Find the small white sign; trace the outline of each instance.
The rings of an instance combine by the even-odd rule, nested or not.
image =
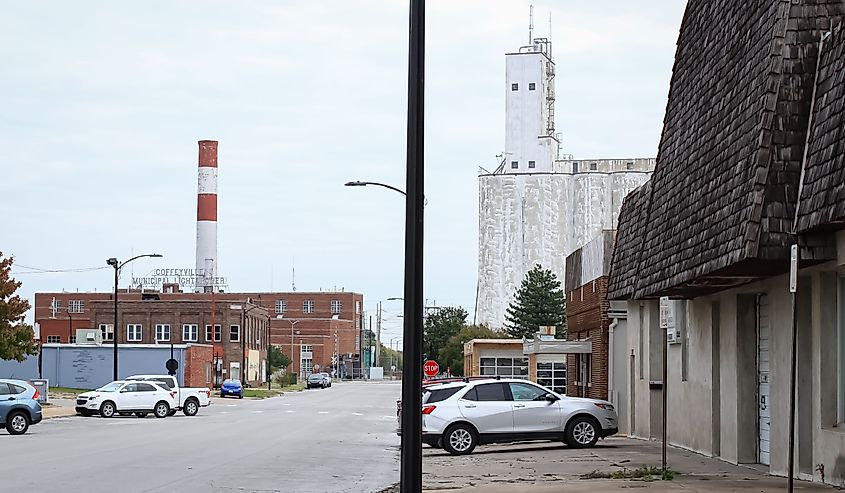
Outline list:
[[[797,280],[798,266],[799,256],[798,245],[794,244],[791,248],[790,261],[790,293],[796,293],[797,289]]]

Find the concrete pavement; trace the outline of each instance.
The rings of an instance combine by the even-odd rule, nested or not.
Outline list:
[[[0,469],[4,490],[27,491],[145,492],[169,491],[192,492],[266,491],[275,492],[370,492],[382,489],[398,480],[398,438],[395,434],[395,402],[401,387],[395,383],[337,382],[330,389],[299,392],[262,400],[226,400],[202,409],[198,416],[189,418],[180,414],[165,419],[128,417],[104,418],[63,417],[46,420],[32,427],[26,435],[16,437],[0,432],[0,449],[3,453]]]

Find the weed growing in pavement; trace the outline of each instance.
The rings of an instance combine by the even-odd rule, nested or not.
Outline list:
[[[624,468],[621,470],[608,473],[595,470],[587,474],[582,475],[580,479],[633,479],[645,481],[653,481],[655,477],[665,481],[670,481],[674,479],[676,472],[668,468],[664,469],[658,467],[645,465],[635,469],[630,469]]]

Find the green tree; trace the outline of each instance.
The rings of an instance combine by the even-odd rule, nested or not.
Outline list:
[[[538,331],[540,326],[557,326],[557,337],[562,337],[566,332],[565,297],[560,282],[551,270],[544,269],[538,263],[527,274],[516,294],[514,300],[507,309],[505,326],[509,335],[518,338],[531,338]]]
[[[441,348],[445,346],[450,337],[457,334],[466,324],[466,320],[468,316],[467,311],[461,307],[444,307],[437,311],[432,313],[426,317],[424,325],[424,337],[423,337],[425,352],[429,359],[433,359],[438,360]]]
[[[464,370],[464,355],[463,351],[465,343],[473,339],[491,339],[504,338],[509,337],[505,333],[492,330],[483,325],[472,325],[462,327],[457,334],[450,337],[445,345],[441,348],[440,357],[442,361],[439,363],[443,372],[449,369],[453,375],[460,376],[465,375]]]
[[[269,351],[268,356],[270,369],[271,373],[283,368],[286,368],[290,365],[291,361],[289,356],[284,354],[278,347],[274,345],[269,345]]]
[[[0,359],[22,361],[29,355],[34,355],[38,353],[38,346],[34,338],[34,332],[31,326],[24,324],[23,319],[30,306],[28,301],[15,294],[21,283],[11,278],[11,267],[13,263],[13,257],[4,258],[0,251]]]

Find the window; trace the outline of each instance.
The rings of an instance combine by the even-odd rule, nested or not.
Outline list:
[[[183,324],[183,334],[182,338],[183,342],[196,342],[198,339],[198,325],[194,324]]]
[[[276,300],[275,303],[275,309],[276,313],[280,314],[284,314],[286,311],[286,300]]]
[[[334,314],[341,314],[342,302],[338,300],[332,300],[331,303],[331,313]]]
[[[509,385],[513,401],[544,401],[547,393],[544,389],[525,383],[510,383]]]
[[[313,345],[307,344],[301,346],[301,351],[304,353],[312,353],[313,349]]]
[[[136,392],[138,388],[138,384],[134,383],[130,383],[125,385],[125,386],[121,388],[120,392]]]
[[[238,325],[231,325],[230,328],[230,342],[239,342],[240,340],[240,326]]]
[[[80,300],[70,300],[68,303],[68,311],[71,313],[83,313],[84,309],[84,301]]]
[[[566,394],[566,372],[567,366],[565,361],[559,362],[538,362],[536,366],[537,374],[537,378],[536,382],[540,385],[551,389],[555,392],[561,394]]]
[[[534,169],[536,166],[535,161],[528,161],[528,168],[530,169]]]
[[[427,391],[423,397],[423,403],[431,404],[443,401],[449,398],[456,393],[464,388],[464,385],[443,389]]]
[[[214,342],[222,342],[222,333],[221,325],[215,323],[214,328]],[[205,331],[206,341],[209,342],[211,341],[211,325],[205,325]]]
[[[47,343],[61,343],[61,339],[60,336],[54,335],[48,335],[47,338]]]
[[[0,395],[8,395],[12,394],[12,390],[10,389],[10,385],[2,382],[0,382]]]
[[[590,166],[590,170],[597,170],[597,163],[591,163]]]
[[[205,364],[205,378],[206,384],[210,384],[211,383],[212,371],[212,365],[210,362]]]
[[[360,335],[356,335],[355,340],[355,350],[357,353],[360,349]]]
[[[312,313],[314,312],[315,304],[314,300],[305,300],[303,303],[303,312],[306,313]]]
[[[572,163],[573,169],[572,167],[573,173],[577,173],[579,170],[579,164],[578,162],[574,162]]]
[[[361,312],[361,303],[360,301],[356,301],[355,304],[356,310],[356,314],[360,314]]]
[[[71,335],[69,338],[69,341],[71,344],[75,344],[76,342],[76,337],[75,335]]]
[[[491,383],[487,384],[478,385],[474,388],[474,392],[470,391],[463,397],[468,400],[481,401],[506,401],[510,399],[506,396],[505,385],[500,383]]]
[[[154,392],[158,390],[154,385],[146,383],[137,383],[136,386],[136,391],[141,392]]]
[[[517,357],[518,358],[481,357],[480,364],[481,375],[486,376],[500,376],[503,378],[515,378],[528,379],[528,362],[527,358]]]
[[[360,329],[361,321],[360,319],[356,319],[356,327],[355,325],[356,330],[358,330]]]
[[[529,83],[529,91],[533,91],[537,88],[536,87],[535,83]]]
[[[99,324],[99,328],[101,332],[103,342],[104,341],[114,341],[114,332],[112,324]]]
[[[626,163],[626,169],[629,170],[633,170],[634,168],[634,162],[630,162],[630,161]]]
[[[10,390],[10,393],[14,395],[21,394],[26,391],[26,388],[21,386],[9,383],[8,385]]]
[[[56,313],[61,311],[62,309],[62,305],[61,300],[60,300],[53,298],[51,302],[51,310],[54,318]]]
[[[134,342],[140,342],[142,339],[142,324],[127,324],[127,341]]]
[[[518,161],[512,161],[511,164],[511,168],[514,169],[518,169]]]
[[[518,87],[519,87],[518,83],[512,83],[511,86],[511,90],[514,91],[518,91]]]
[[[155,327],[155,341],[170,341],[171,333],[170,324],[157,324]]]

